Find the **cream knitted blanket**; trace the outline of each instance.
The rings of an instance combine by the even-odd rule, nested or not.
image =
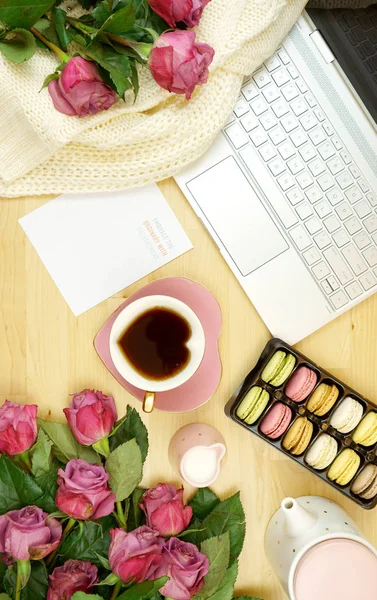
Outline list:
[[[140,93],[135,104],[131,95],[125,104],[121,100],[108,111],[85,119],[65,116],[55,111],[47,90],[39,91],[45,76],[55,70],[56,58],[41,49],[28,63],[17,65],[0,59],[0,196],[13,197],[53,193],[119,190],[163,179],[175,173],[182,167],[199,156],[208,148],[229,114],[237,98],[243,77],[251,73],[273,52],[297,19],[305,4],[305,0],[212,0],[206,8],[197,32],[197,39],[213,46],[216,53],[211,68],[208,84],[197,88],[191,100],[187,101],[181,96],[170,94],[157,86],[145,68],[140,70]]]

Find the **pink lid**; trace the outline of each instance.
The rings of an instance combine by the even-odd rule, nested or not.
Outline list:
[[[377,557],[367,546],[353,540],[336,538],[319,543],[305,553],[297,566],[294,581],[295,600],[377,600]]]

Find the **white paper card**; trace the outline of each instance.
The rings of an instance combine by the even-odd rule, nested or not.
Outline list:
[[[21,225],[57,286],[73,312],[77,316],[192,248],[192,244],[156,184],[151,184],[140,188],[119,192],[76,195],[63,195],[49,202],[19,220]]]

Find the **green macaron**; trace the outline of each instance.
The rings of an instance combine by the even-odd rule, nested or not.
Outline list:
[[[293,371],[296,361],[295,357],[291,354],[278,349],[274,354],[263,369],[261,376],[262,380],[270,384],[275,387],[279,387],[286,381]]]
[[[247,393],[241,402],[236,412],[237,416],[247,424],[251,425],[256,422],[263,412],[267,405],[270,397],[267,391],[262,389],[260,386],[253,386]]]

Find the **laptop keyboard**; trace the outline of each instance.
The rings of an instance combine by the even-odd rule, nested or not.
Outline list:
[[[302,258],[315,281],[337,311],[377,285],[377,199],[338,136],[284,48],[280,48],[253,76],[244,82],[239,98],[223,131],[262,189],[266,178],[254,154],[259,154],[269,176],[276,180],[276,193],[268,195],[268,201],[280,220],[290,240]]]
[[[377,6],[370,6],[369,8],[354,10],[339,9],[332,11],[340,26],[351,43],[355,48],[357,53],[367,69],[377,84]]]

